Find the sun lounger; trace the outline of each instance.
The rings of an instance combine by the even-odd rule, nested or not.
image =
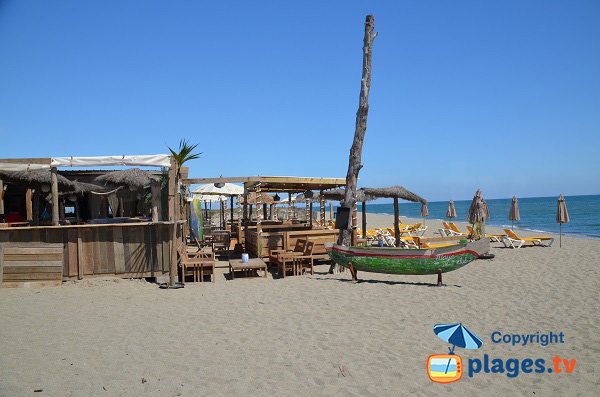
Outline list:
[[[510,229],[504,229],[506,236],[502,239],[503,244],[507,247],[517,248],[521,248],[524,244],[529,243],[535,246],[546,246],[548,247],[552,245],[554,238],[549,236],[523,237],[519,236]],[[547,245],[543,244],[543,242],[547,242]]]
[[[491,241],[498,242],[502,242],[502,241],[506,235],[502,234],[485,234],[485,237],[490,239]],[[467,226],[467,230],[469,231],[469,236],[473,236],[477,234],[475,230],[474,230],[472,226]]]

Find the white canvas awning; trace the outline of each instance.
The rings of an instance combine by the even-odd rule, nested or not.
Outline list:
[[[46,164],[29,164],[9,163],[0,163],[0,171],[30,171],[37,170],[50,169],[50,166]]]
[[[225,201],[227,200],[227,196],[215,195],[206,195],[196,194],[198,195],[194,195],[193,199],[196,199],[202,202],[216,202]]]
[[[166,154],[156,154],[154,155],[133,155],[111,156],[99,156],[77,157],[55,157],[51,159],[51,166],[56,167],[81,167],[124,166],[145,166],[170,167],[170,155]]]
[[[226,195],[231,196],[242,195],[244,192],[244,187],[235,184],[229,183],[224,183],[224,187],[216,187],[215,184],[207,184],[196,187],[193,191],[194,194],[211,195]]]

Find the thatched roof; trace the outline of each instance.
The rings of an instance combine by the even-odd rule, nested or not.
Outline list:
[[[94,181],[105,185],[124,186],[141,188],[147,186],[155,177],[150,172],[142,170],[138,168],[130,168],[132,169],[121,170],[109,172],[103,175],[96,177]]]
[[[268,204],[266,205],[275,204],[283,204],[287,202],[287,200],[285,200],[275,201],[273,196],[270,195],[266,193],[261,193],[261,199],[263,204]],[[256,203],[256,194],[252,192],[251,191],[248,195],[248,199],[247,204],[251,205],[255,205]],[[243,201],[242,199],[242,205],[243,203],[244,199]]]
[[[106,186],[104,186],[97,184],[82,182],[76,181],[76,180],[72,182],[75,184],[75,193],[79,194],[88,193],[92,191],[97,192],[105,192],[108,190]]]
[[[362,188],[363,191],[368,195],[379,198],[394,198],[396,197],[405,200],[415,202],[421,202],[422,204],[426,204],[427,200],[408,190],[401,186],[390,186],[392,187],[378,188]]]
[[[6,182],[20,184],[30,186],[38,186],[44,184],[51,184],[51,170],[34,170],[32,171],[0,171],[0,178]],[[57,178],[59,189],[65,191],[73,191],[77,189],[73,182],[58,173]]]
[[[325,200],[343,201],[345,196],[345,189],[334,189],[336,190],[331,190],[323,192],[323,196]],[[377,197],[365,193],[364,189],[358,189],[356,192],[356,202],[363,202],[375,200]]]

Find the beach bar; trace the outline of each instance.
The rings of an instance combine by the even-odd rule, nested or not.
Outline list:
[[[168,272],[174,256],[173,224],[175,211],[175,189],[173,159],[168,155],[144,155],[138,156],[74,157],[31,159],[0,159],[0,212],[0,285],[5,287],[46,285],[50,277],[56,279],[56,261],[62,261],[61,281],[102,275],[129,278],[156,277]],[[130,166],[159,167],[160,171],[147,171],[136,168],[113,171],[59,171],[57,167],[104,167],[109,166]],[[161,189],[160,177],[169,180],[165,187]],[[178,238],[183,233],[179,227]]]
[[[313,225],[312,212],[308,213],[313,197],[312,191],[319,191],[321,198],[323,192],[332,189],[338,188],[345,185],[345,178],[322,178],[278,176],[254,176],[246,177],[194,178],[182,180],[186,184],[207,184],[240,183],[244,186],[242,218],[236,227],[239,235],[239,240],[244,242],[245,250],[255,257],[269,258],[272,250],[292,250],[298,239],[302,239],[314,242],[315,246],[313,253],[316,258],[326,258],[324,242],[336,242],[339,230],[325,228],[322,224],[318,226]],[[274,203],[264,203],[264,193],[286,194],[288,195],[288,206],[291,206],[291,198],[293,194],[303,193],[306,198],[307,217],[303,222],[289,218],[285,221],[275,221],[271,220],[263,222],[266,212],[266,206]],[[256,208],[256,220],[251,220],[249,214],[248,207],[254,204]],[[325,217],[324,213],[325,207],[321,202],[320,207],[322,221]],[[284,200],[275,202],[283,204]]]

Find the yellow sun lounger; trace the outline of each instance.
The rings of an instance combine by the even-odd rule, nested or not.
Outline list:
[[[492,241],[496,242],[500,242],[507,236],[503,234],[485,234],[485,237],[488,238]],[[472,226],[467,226],[467,230],[469,231],[469,236],[473,236],[477,234],[473,228]]]
[[[510,229],[504,229],[506,236],[502,239],[503,244],[507,247],[517,248],[521,248],[524,244],[529,243],[535,246],[546,246],[548,247],[552,245],[554,238],[550,236],[523,237],[519,236]],[[543,242],[547,242],[547,245],[542,244]]]

